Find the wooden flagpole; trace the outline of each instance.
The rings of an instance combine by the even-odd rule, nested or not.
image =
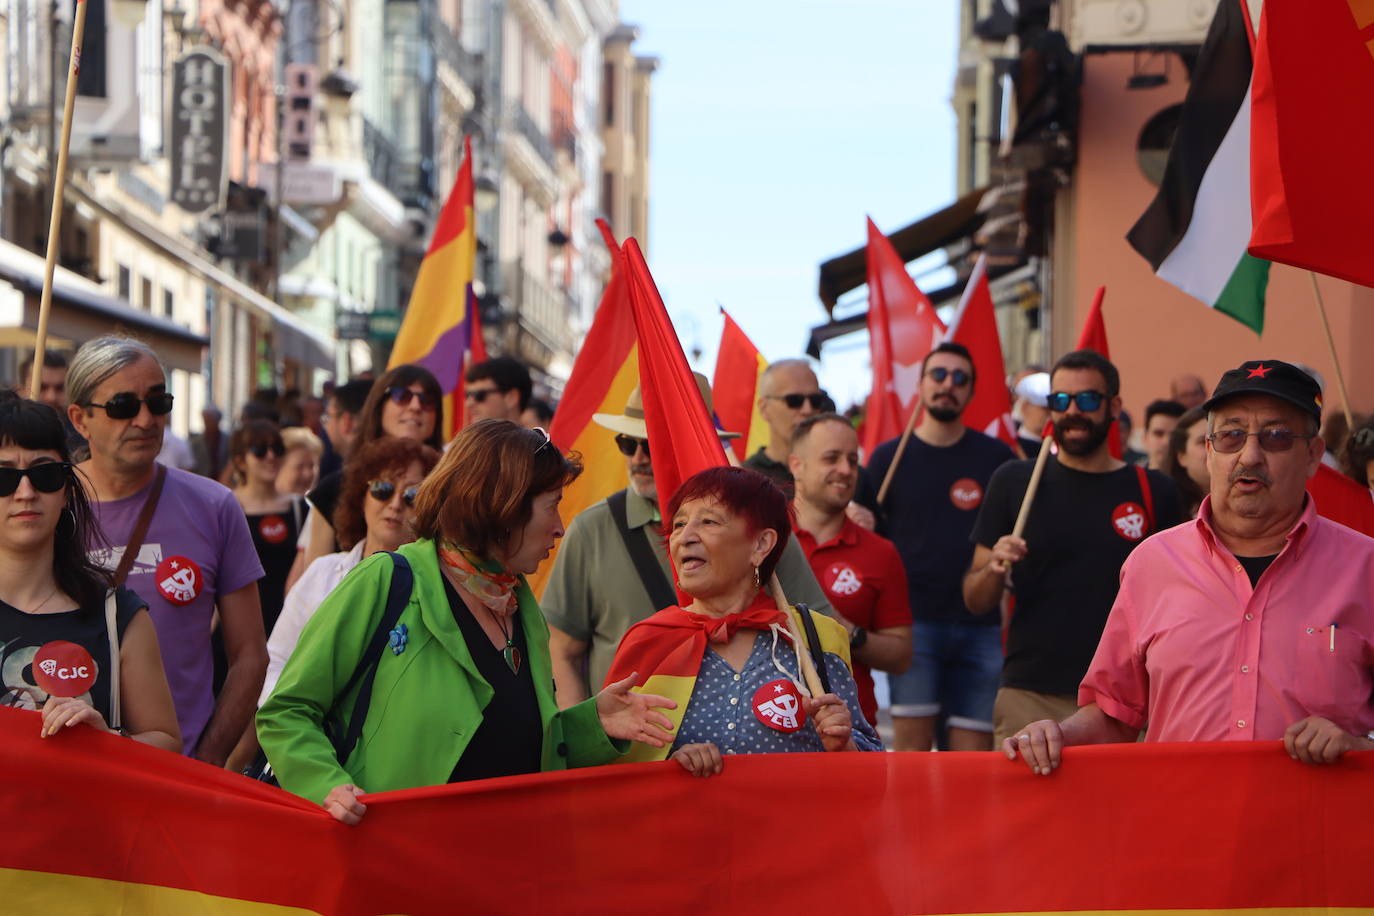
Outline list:
[[[1049,432],[1044,436],[1029,483],[1016,519],[1012,533],[1013,537],[1022,537],[1032,503],[1038,489],[1039,484],[1053,444],[1053,433]]]
[[[1353,435],[1355,431],[1355,425],[1349,397],[1340,361],[1338,357],[1322,294],[1319,287],[1316,272],[1309,270],[1309,275],[1314,293],[1314,295],[1329,351],[1335,370],[1338,389],[1341,396],[1343,409],[1347,423],[1348,434]]]
[[[29,393],[31,399],[38,400],[41,390],[41,375],[44,361],[56,263],[60,245],[60,226],[65,187],[72,122],[88,3],[83,0],[78,0],[75,10],[62,124],[58,152],[46,253],[45,268]]]
[[[771,575],[768,588],[776,604],[787,616],[787,627],[793,642],[802,676],[813,698],[823,695],[825,691],[814,665],[810,654],[805,648],[806,644],[798,630],[789,610],[791,606],[775,572]]]

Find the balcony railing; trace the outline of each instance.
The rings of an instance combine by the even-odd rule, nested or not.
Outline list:
[[[545,345],[556,350],[569,350],[571,345],[570,323],[573,312],[569,299],[562,291],[554,289],[528,271],[518,261],[505,264],[502,273],[506,302],[523,326],[527,328]]]
[[[555,160],[553,146],[548,136],[537,124],[521,102],[515,101],[510,103],[509,114],[511,124],[518,133],[527,140],[548,166],[553,169]]]
[[[406,206],[427,209],[433,200],[433,167],[428,159],[413,152],[408,155],[402,152],[396,143],[377,125],[363,115],[363,151],[372,178],[382,185]]]
[[[482,74],[482,67],[480,55],[464,46],[448,24],[437,18],[433,21],[433,42],[436,55],[440,61],[446,63],[456,71],[461,79],[474,89],[480,85]]]

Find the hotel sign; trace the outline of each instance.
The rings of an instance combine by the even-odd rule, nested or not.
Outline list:
[[[197,214],[221,206],[225,197],[227,173],[229,66],[224,57],[211,47],[196,47],[183,54],[174,64],[170,139],[171,177],[171,200],[184,211]]]

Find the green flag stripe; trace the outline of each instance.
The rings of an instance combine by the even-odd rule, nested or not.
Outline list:
[[[1258,334],[1263,332],[1265,299],[1270,263],[1244,253],[1213,307],[1241,322]]]

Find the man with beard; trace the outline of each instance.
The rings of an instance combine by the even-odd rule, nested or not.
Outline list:
[[[906,447],[883,504],[880,532],[891,539],[901,556],[907,575],[909,604],[913,618],[911,667],[904,673],[890,678],[895,750],[929,751],[938,745],[961,751],[992,749],[993,705],[1003,660],[997,616],[974,614],[965,606],[960,584],[974,550],[968,540],[994,470],[1015,457],[1006,444],[962,425],[961,414],[973,396],[976,374],[969,350],[957,343],[942,343],[925,358],[919,387],[923,415]],[[899,439],[878,445],[869,463],[869,478],[876,486],[888,473]],[[937,741],[936,725],[941,716],[949,729],[944,741]]]
[[[557,700],[562,709],[592,696],[602,684],[623,634],[632,625],[677,602],[660,513],[641,396],[638,387],[632,391],[622,414],[593,414],[593,421],[615,434],[616,446],[624,456],[630,486],[580,512],[569,524],[539,603],[550,625],[550,643]],[[817,583],[799,546],[790,539],[775,571],[789,600],[830,616],[834,610]],[[693,373],[709,412],[714,415],[708,383],[702,374]],[[722,439],[739,434],[722,432]]]
[[[1318,384],[1295,365],[1262,359],[1226,372],[1206,405],[1208,430],[1206,456],[1211,484],[1196,519],[1153,537],[1132,554],[1122,570],[1120,591],[1078,696],[1083,706],[1065,721],[1034,721],[1002,744],[1010,760],[1020,755],[1035,773],[1046,776],[1058,766],[1062,746],[1134,741],[1143,727],[1146,741],[1283,740],[1290,757],[1309,764],[1333,763],[1348,751],[1373,749],[1374,708],[1370,634],[1374,632],[1374,540],[1318,515],[1314,499],[1303,490],[1319,467],[1325,445],[1318,433],[1322,397]]]
[[[855,494],[859,467],[859,437],[850,423],[838,414],[827,412],[800,421],[793,435],[788,467],[795,480],[794,532],[817,579],[836,609],[836,618],[849,630],[852,667],[862,711],[870,723],[876,723],[877,707],[871,668],[895,675],[906,670],[912,657],[911,613],[908,605],[907,578],[899,555],[890,541],[858,526],[846,516],[846,509]]]
[[[1172,481],[1161,473],[1125,463],[1109,454],[1108,432],[1121,408],[1117,367],[1094,350],[1078,350],[1061,357],[1052,370],[1049,403],[1058,452],[1048,458],[1022,537],[1011,534],[1034,467],[1030,461],[1008,462],[993,475],[973,533],[975,553],[962,587],[969,610],[984,615],[999,607],[1005,589],[1015,598],[1006,643],[1006,657],[994,710],[995,740],[999,743],[1035,720],[1068,718],[1077,708],[1077,690],[1092,658],[1117,593],[1122,562],[1145,537],[1181,522],[1177,491]]]

